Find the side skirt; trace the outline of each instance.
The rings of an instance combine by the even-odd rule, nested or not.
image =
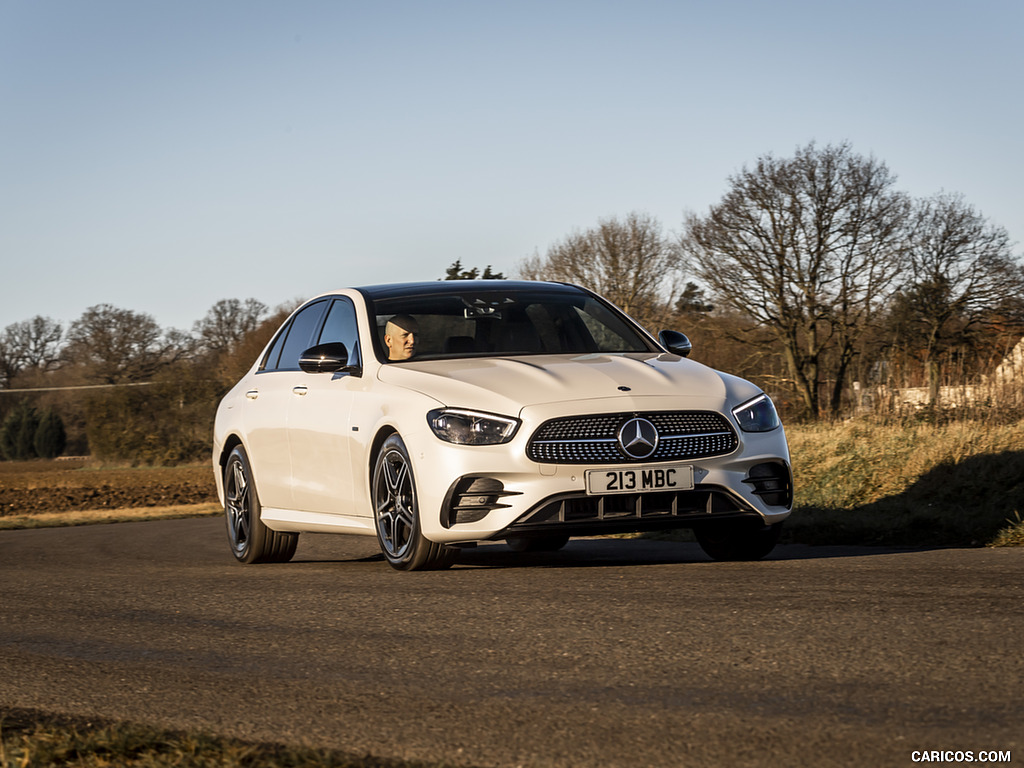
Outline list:
[[[268,528],[276,531],[333,533],[375,536],[373,517],[355,517],[264,507],[261,514],[261,519]]]

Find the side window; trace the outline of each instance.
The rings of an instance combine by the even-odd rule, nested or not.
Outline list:
[[[356,315],[354,307],[350,300],[343,298],[339,298],[333,301],[317,343],[322,344],[334,342],[340,342],[344,344],[349,354],[349,365],[360,365],[360,356]]]
[[[260,367],[260,371],[270,371],[276,369],[281,350],[287,335],[287,328],[280,330],[274,341],[273,345],[267,355]]]
[[[298,360],[302,352],[314,345],[314,336],[320,325],[320,320],[327,305],[327,301],[319,301],[304,308],[293,318],[285,336],[280,356],[276,366],[271,365],[274,349],[268,359],[266,370],[299,370]],[[280,340],[274,343],[275,348],[280,344]]]

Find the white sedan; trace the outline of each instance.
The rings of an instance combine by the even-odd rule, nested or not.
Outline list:
[[[683,334],[665,330],[655,339],[610,303],[585,289],[565,284],[486,280],[396,284],[339,290],[310,299],[287,319],[249,371],[220,403],[215,421],[213,463],[232,552],[243,563],[288,561],[302,531],[374,535],[386,560],[397,570],[448,568],[462,547],[501,539],[517,550],[557,550],[572,536],[692,527],[702,548],[714,559],[758,559],[772,551],[792,504],[792,479],[786,438],[771,399],[754,384],[687,359],[691,346]]]

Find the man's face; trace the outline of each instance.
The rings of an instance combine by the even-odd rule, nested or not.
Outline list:
[[[384,340],[388,350],[390,360],[408,360],[415,354],[416,335],[418,330],[413,323],[406,322],[401,325],[394,322],[389,322],[385,330]]]

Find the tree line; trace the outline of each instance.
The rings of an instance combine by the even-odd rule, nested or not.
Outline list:
[[[73,455],[89,454],[104,459],[160,464],[197,460],[208,453],[213,414],[220,397],[240,378],[293,307],[285,305],[273,310],[256,299],[225,299],[215,303],[189,333],[162,329],[150,315],[101,303],[88,309],[65,330],[59,322],[39,316],[7,327],[0,335],[0,390],[8,390],[0,401],[0,455],[9,459],[48,457],[64,451]],[[45,424],[49,434],[58,431],[62,436],[35,439]]]
[[[666,327],[684,331],[694,340],[694,359],[752,379],[774,394],[790,417],[838,417],[849,409],[853,382],[927,387],[932,405],[938,405],[940,384],[968,380],[989,371],[1024,334],[1024,268],[1005,229],[989,221],[959,194],[942,192],[917,200],[900,190],[886,163],[856,153],[848,143],[820,147],[811,142],[784,159],[767,154],[728,178],[724,197],[703,213],[686,213],[679,231],[669,233],[655,217],[639,212],[605,218],[520,261],[513,277],[574,282],[601,293],[654,332]],[[294,305],[272,308],[254,299],[223,299],[187,332],[162,329],[150,315],[103,304],[91,307],[68,326],[41,316],[6,327],[0,338],[0,432],[0,454],[8,458],[87,453],[106,458],[157,464],[205,457],[216,402],[246,370]],[[440,279],[504,278],[489,266],[467,268],[456,260]]]

